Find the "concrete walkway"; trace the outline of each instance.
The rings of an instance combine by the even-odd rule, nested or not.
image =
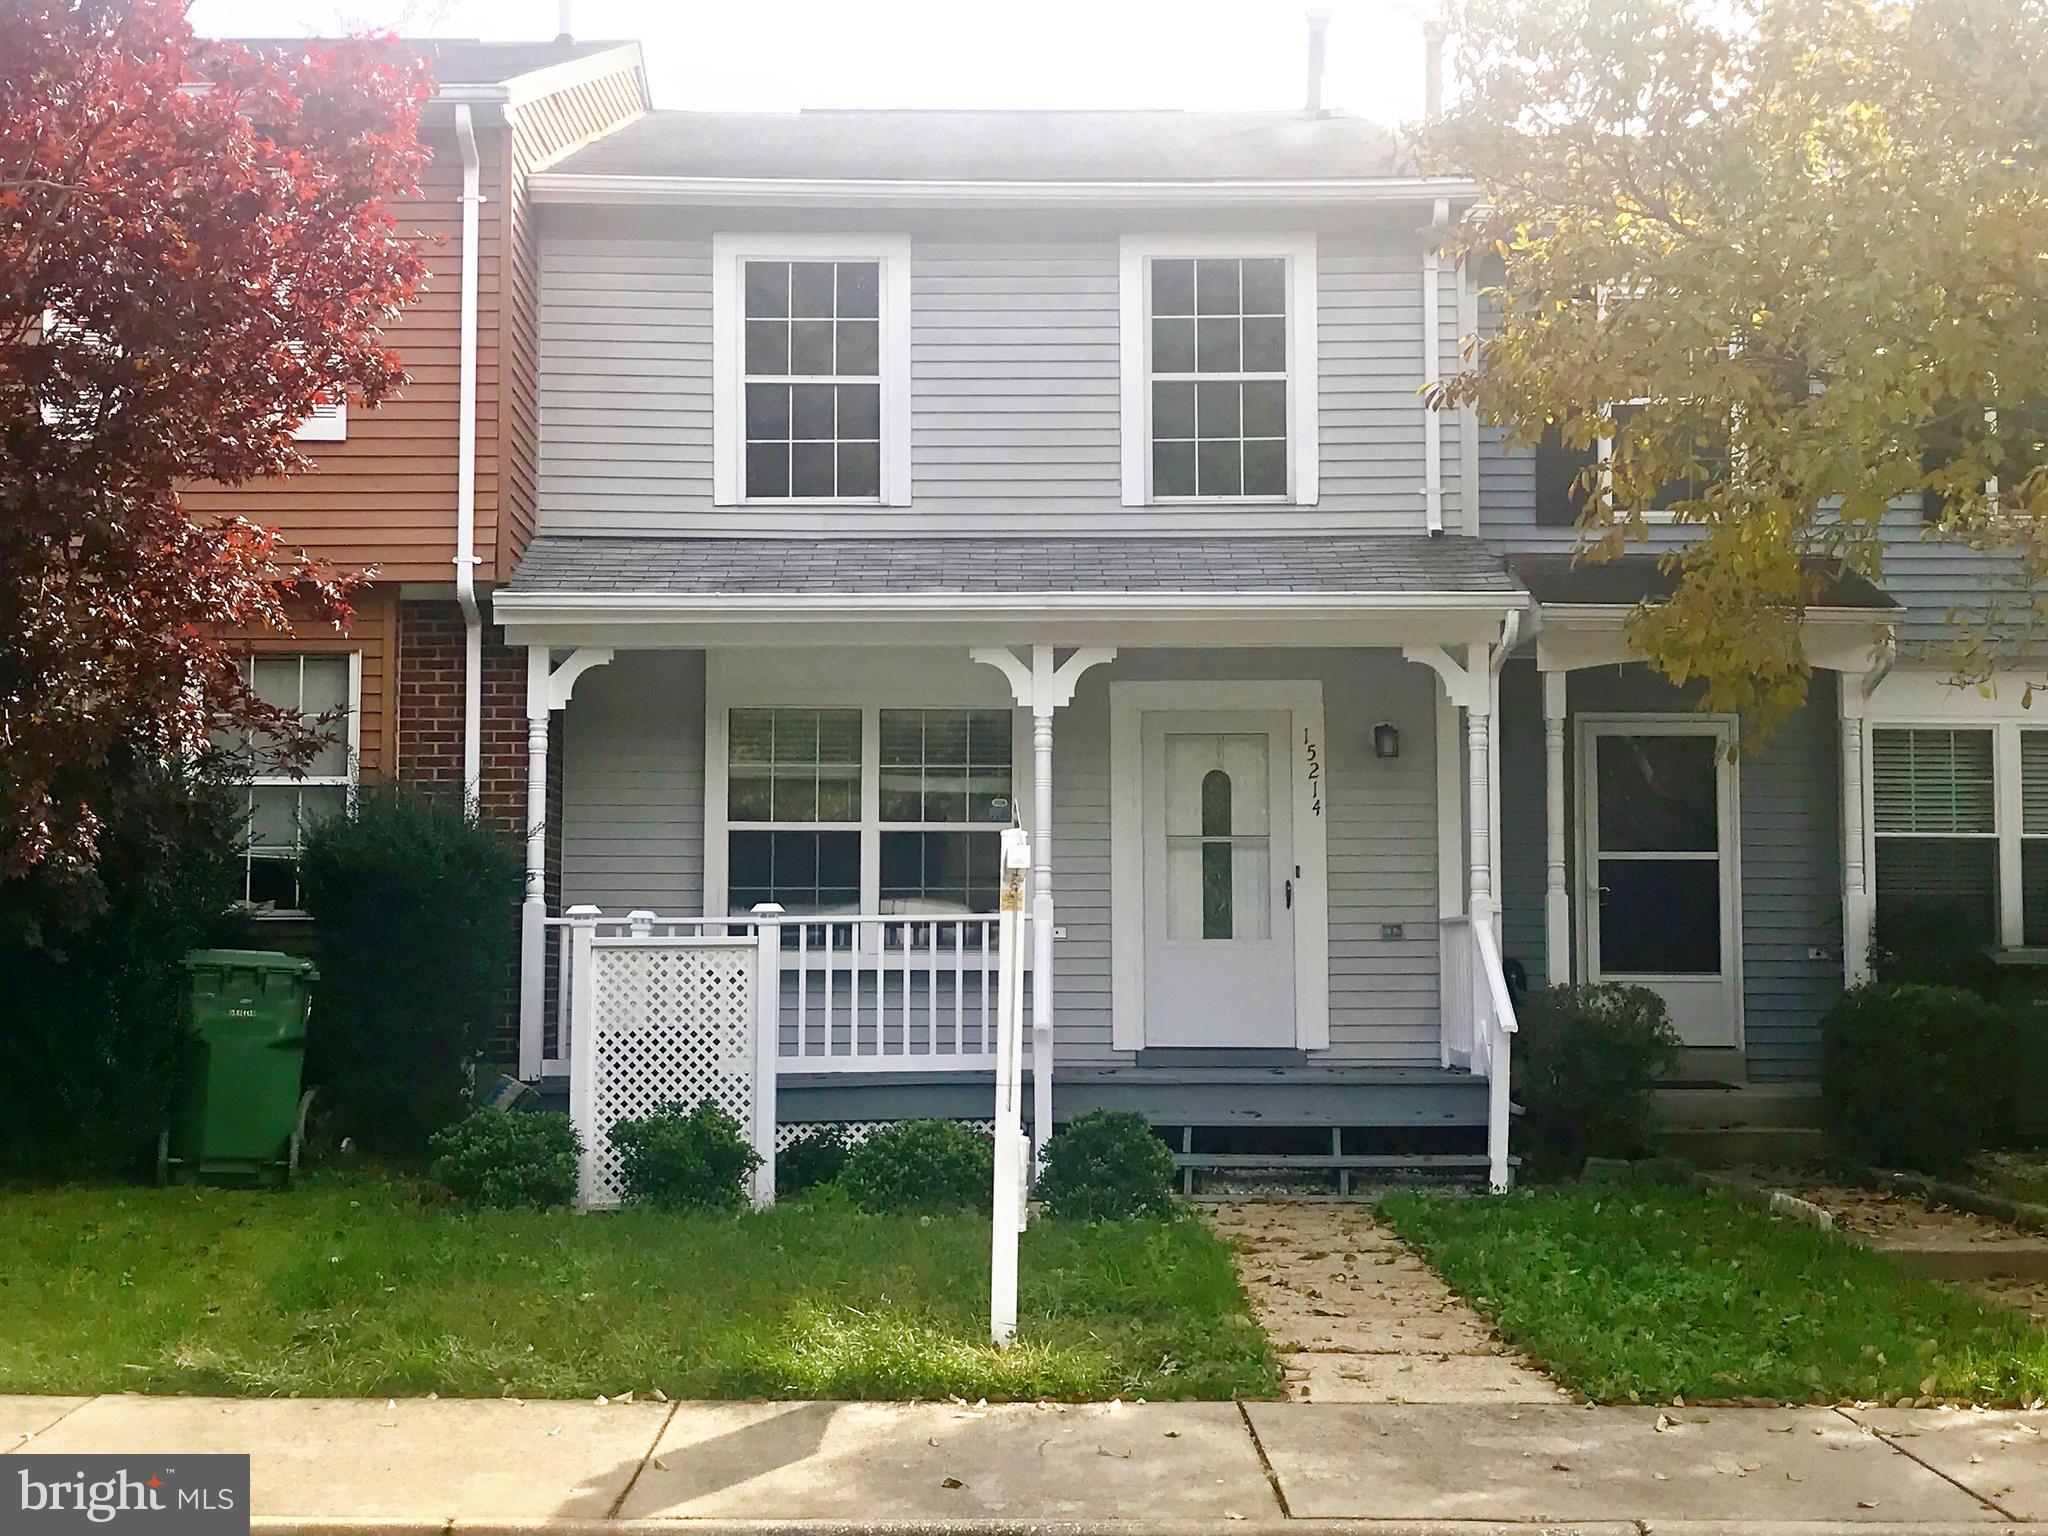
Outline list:
[[[1289,1401],[1324,1403],[1557,1403],[1569,1400],[1564,1390],[1502,1343],[1486,1320],[1458,1299],[1437,1274],[1358,1202],[1230,1202],[1203,1208],[1209,1223],[1235,1246],[1239,1275],[1256,1316],[1282,1358]]]
[[[250,1453],[255,1527],[266,1536],[378,1536],[811,1530],[994,1533],[1049,1529],[1184,1532],[1357,1522],[1359,1532],[1587,1530],[1604,1532],[1993,1531],[2048,1520],[2048,1413],[1588,1408],[1570,1405],[1300,1404],[1021,1405],[237,1400],[116,1397],[0,1399],[0,1452]]]

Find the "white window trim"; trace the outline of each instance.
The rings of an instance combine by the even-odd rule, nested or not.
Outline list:
[[[1121,238],[1119,271],[1122,480],[1122,503],[1128,506],[1169,505],[1315,505],[1319,498],[1319,401],[1317,241],[1313,233],[1195,233],[1191,234],[1127,234]],[[1288,430],[1288,487],[1284,496],[1154,498],[1151,493],[1151,374],[1149,264],[1154,259],[1204,257],[1287,258]]]
[[[715,233],[712,242],[714,504],[721,506],[910,505],[912,492],[910,423],[911,239],[907,234],[787,234]],[[878,499],[750,498],[744,495],[744,407],[743,262],[750,260],[876,260],[879,264],[879,335],[881,395],[880,494]]]
[[[346,761],[344,772],[332,775],[279,773],[250,775],[249,788],[282,786],[299,787],[343,787],[348,810],[354,812],[360,775],[360,739],[362,675],[362,652],[352,650],[345,653],[348,664],[347,700],[344,738]],[[299,660],[336,656],[333,650],[280,650],[255,653],[245,662],[245,676],[256,660],[289,657]],[[276,908],[260,915],[260,920],[304,918],[306,914],[299,908]],[[245,896],[247,891],[248,865],[253,857],[246,840],[242,852]]]
[[[1131,681],[1110,683],[1110,797],[1112,1049],[1130,1052],[1144,1048],[1145,978],[1142,721],[1145,713],[1160,711],[1269,711],[1289,714],[1293,736],[1289,757],[1296,774],[1292,804],[1294,856],[1300,871],[1294,910],[1295,980],[1295,1047],[1306,1052],[1330,1047],[1327,810],[1307,791],[1313,755],[1324,754],[1315,775],[1329,784],[1322,681],[1314,679],[1287,680]]]
[[[998,829],[994,823],[883,823],[879,813],[879,715],[883,709],[1008,711],[1012,719],[1011,754],[1013,815],[1028,831],[1032,813],[1030,720],[991,671],[988,686],[906,692],[891,688],[849,687],[845,678],[783,684],[762,690],[736,688],[714,651],[706,657],[705,747],[704,911],[709,918],[730,916],[729,834],[736,827],[729,817],[729,716],[732,709],[859,709],[861,716],[860,821],[809,824],[737,823],[744,830],[858,830],[860,838],[860,915],[876,915],[880,907],[880,837],[883,831]],[[871,932],[867,939],[871,946],[880,936]]]

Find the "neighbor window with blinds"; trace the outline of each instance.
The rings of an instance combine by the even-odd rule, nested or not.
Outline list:
[[[1994,737],[1989,729],[1879,729],[1872,733],[1872,813],[1876,852],[1876,898],[1886,926],[1912,922],[1915,914],[1954,913],[1987,944],[1998,939],[1999,853]]]
[[[1014,725],[1007,709],[891,709],[735,708],[727,716],[727,788],[728,912],[743,913],[758,903],[775,902],[792,914],[849,915],[863,910],[903,917],[993,913],[998,896],[1000,832],[1015,821]]]

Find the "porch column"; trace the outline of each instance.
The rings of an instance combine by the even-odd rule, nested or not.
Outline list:
[[[520,934],[519,1013],[519,1076],[525,1080],[539,1079],[543,1071],[543,1051],[546,924],[545,870],[549,727],[553,712],[565,708],[577,680],[587,669],[608,663],[614,654],[609,648],[577,648],[558,666],[551,666],[551,649],[544,645],[528,646],[526,713],[528,756],[526,836]]]
[[[1864,690],[1862,680],[1845,672],[1839,674],[1840,696],[1841,793],[1843,852],[1843,962],[1845,986],[1853,987],[1871,978],[1870,957],[1874,912],[1865,853],[1864,734]]]
[[[1034,1167],[1042,1158],[1053,1127],[1052,1088],[1055,1050],[1052,1032],[1054,985],[1052,847],[1053,807],[1053,717],[1057,709],[1070,703],[1081,673],[1114,658],[1114,648],[1079,648],[1056,666],[1053,645],[1035,643],[1028,663],[1006,647],[971,649],[972,660],[997,667],[1009,681],[1017,704],[1032,711],[1034,817],[1032,829],[1032,1066]]]
[[[1469,844],[1468,912],[1474,926],[1494,921],[1491,844],[1490,705],[1490,647],[1480,642],[1468,646],[1467,674],[1473,681],[1467,701],[1468,822]]]
[[[524,1080],[537,1080],[542,1072],[544,983],[545,979],[545,828],[550,712],[550,649],[544,646],[528,647],[526,706],[527,728],[527,804],[523,894],[520,929],[519,1036],[519,1076]]]
[[[1565,731],[1567,716],[1567,672],[1541,672],[1544,719],[1546,804],[1546,838],[1545,947],[1547,981],[1553,986],[1570,984],[1572,973],[1570,901],[1566,867]]]

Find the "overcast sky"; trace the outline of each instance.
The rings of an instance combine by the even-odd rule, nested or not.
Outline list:
[[[656,105],[663,108],[936,107],[1108,107],[1294,109],[1302,104],[1305,75],[1305,6],[1288,0],[1030,0],[1026,3],[931,0],[572,0],[574,35],[587,38],[638,38],[644,44]],[[194,28],[208,35],[311,35],[365,27],[392,28],[413,35],[535,40],[556,35],[559,0],[192,0]],[[1422,96],[1421,17],[1429,0],[1325,0],[1333,16],[1326,102],[1390,126],[1419,116]]]

